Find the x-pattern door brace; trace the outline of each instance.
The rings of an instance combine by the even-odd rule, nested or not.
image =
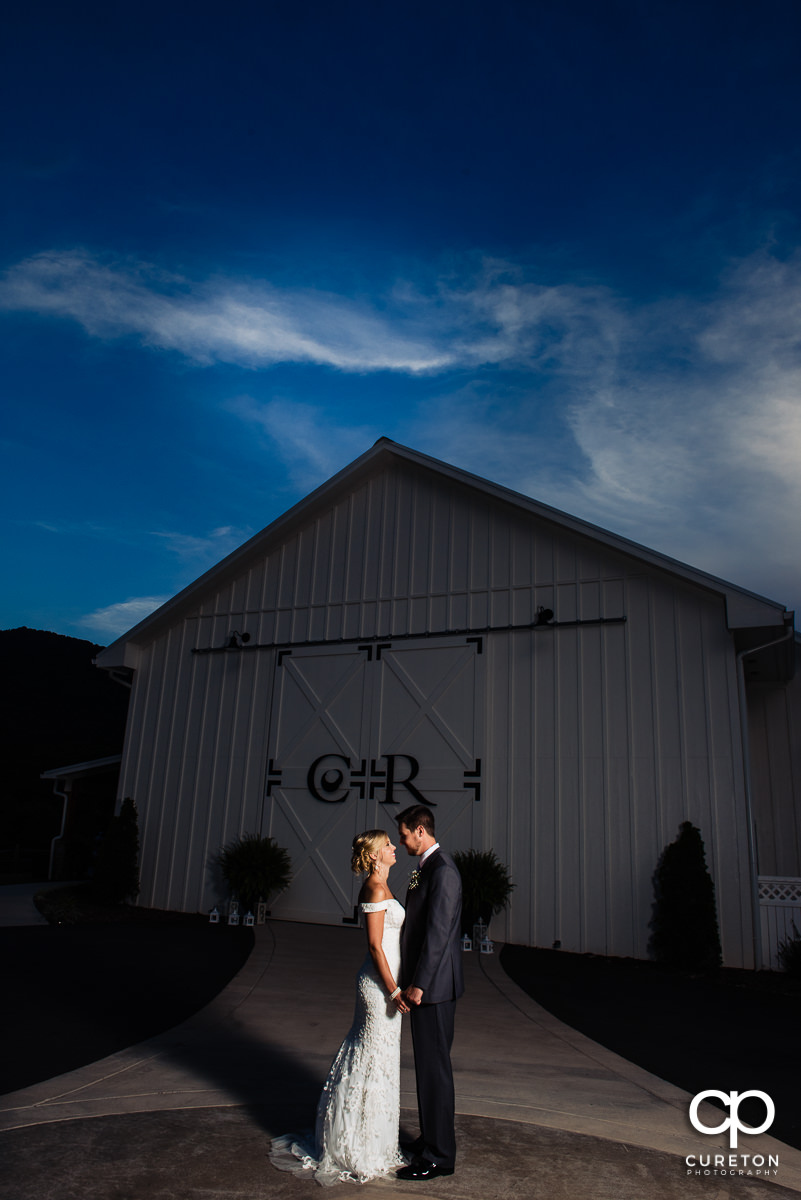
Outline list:
[[[393,738],[393,743],[400,743],[412,733],[425,718],[429,719],[449,746],[465,765],[473,765],[474,757],[472,751],[466,747],[458,736],[447,724],[437,711],[435,706],[455,680],[473,661],[476,652],[471,648],[465,650],[428,696],[401,663],[399,654],[384,655],[382,661],[398,680],[417,705],[417,710]]]
[[[281,762],[285,765],[292,752],[303,740],[316,723],[320,722],[332,736],[337,746],[355,759],[359,759],[359,750],[327,709],[365,666],[365,658],[361,655],[356,655],[350,669],[325,692],[319,695],[299,668],[304,659],[291,657],[287,658],[282,666],[282,670],[287,671],[300,692],[312,707],[313,711],[291,741],[280,749]]]

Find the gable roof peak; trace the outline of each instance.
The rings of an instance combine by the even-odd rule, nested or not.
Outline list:
[[[204,593],[208,587],[226,573],[244,566],[265,542],[280,535],[313,509],[333,500],[338,494],[369,475],[382,459],[393,459],[408,463],[490,497],[631,557],[725,597],[729,613],[728,625],[781,624],[785,606],[693,567],[523,494],[413,449],[382,435],[371,447],[319,486],[112,644],[98,658],[98,664],[108,669],[122,661],[121,650],[126,643],[139,642],[181,609]],[[771,620],[766,619],[765,609],[770,611]],[[749,614],[741,619],[734,612]]]

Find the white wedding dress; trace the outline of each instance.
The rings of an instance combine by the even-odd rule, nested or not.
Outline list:
[[[393,1176],[396,1168],[406,1163],[399,1147],[401,1013],[389,999],[368,951],[357,977],[354,1021],[334,1060],[318,1104],[314,1139],[288,1134],[273,1141],[269,1158],[280,1170],[313,1172],[315,1180],[323,1186],[343,1181],[365,1182],[376,1177]],[[382,946],[394,979],[400,978],[400,932],[405,916],[403,906],[395,898],[372,904],[360,903],[361,913],[385,910]]]

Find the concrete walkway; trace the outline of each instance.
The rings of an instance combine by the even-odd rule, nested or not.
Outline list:
[[[365,951],[362,930],[275,922],[258,930],[256,946],[244,969],[209,1007],[189,1021],[149,1041],[67,1075],[0,1098],[0,1152],[5,1163],[0,1195],[15,1200],[227,1200],[318,1196],[314,1181],[278,1173],[266,1161],[270,1136],[308,1126],[330,1061],[352,1018],[353,978]],[[779,1156],[776,1177],[688,1173],[685,1156],[726,1155],[730,1153],[725,1135],[702,1136],[688,1122],[690,1096],[611,1053],[547,1014],[506,977],[495,956],[465,955],[467,991],[459,1005],[454,1049],[460,1158],[455,1176],[429,1184],[386,1182],[364,1185],[358,1195],[392,1198],[422,1191],[430,1197],[499,1200],[514,1197],[584,1200],[639,1200],[646,1195],[665,1198],[789,1197],[801,1194],[801,1153],[766,1136],[741,1135],[737,1154]],[[416,1133],[414,1080],[409,1035],[405,1035],[402,1065],[402,1127],[410,1136]],[[719,1125],[721,1112],[709,1108],[705,1122]]]

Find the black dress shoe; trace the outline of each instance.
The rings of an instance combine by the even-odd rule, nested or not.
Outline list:
[[[454,1175],[454,1168],[436,1164],[428,1160],[416,1156],[410,1165],[400,1168],[396,1174],[396,1178],[401,1180],[422,1181]]]

